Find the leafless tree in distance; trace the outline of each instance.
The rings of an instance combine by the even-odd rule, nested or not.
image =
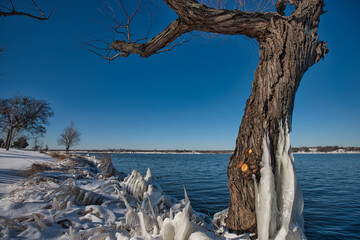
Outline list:
[[[244,114],[240,126],[234,152],[231,157],[227,172],[229,181],[230,198],[228,215],[226,221],[227,227],[236,232],[257,232],[256,203],[255,199],[257,186],[263,182],[261,171],[264,167],[260,162],[269,157],[277,196],[276,200],[268,200],[271,205],[271,220],[267,230],[261,233],[263,239],[274,238],[282,227],[285,231],[290,231],[292,222],[299,213],[288,209],[283,198],[288,196],[281,181],[281,177],[284,173],[285,169],[293,168],[291,161],[287,168],[282,161],[285,157],[292,158],[289,136],[292,122],[292,115],[296,93],[303,75],[313,65],[321,60],[328,52],[327,43],[319,40],[318,29],[321,15],[325,13],[324,9],[325,5],[323,0],[277,0],[272,11],[264,10],[259,6],[260,11],[248,11],[238,10],[238,6],[242,7],[246,1],[226,1],[210,0],[200,3],[195,0],[163,0],[177,15],[177,19],[149,40],[135,41],[129,37],[129,21],[115,25],[114,31],[123,30],[119,35],[119,39],[111,42],[107,47],[107,51],[104,57],[109,60],[121,57],[127,57],[132,54],[145,58],[157,53],[166,51],[174,45],[176,40],[183,35],[193,31],[229,35],[241,35],[256,41],[259,47],[259,63],[256,69],[250,97],[247,101]],[[260,2],[267,8],[269,1],[250,1],[253,5]],[[236,9],[231,10],[224,8],[232,3]],[[295,188],[290,191],[296,192],[296,178],[292,180]],[[122,0],[118,0],[118,4],[123,8]],[[291,208],[295,203],[294,199],[290,201]],[[285,218],[286,210],[290,216]]]
[[[66,153],[68,153],[70,148],[76,145],[80,142],[80,132],[74,127],[74,123],[75,122],[71,121],[70,126],[66,127],[64,130],[61,134],[58,140],[58,145],[64,145],[66,149]]]
[[[29,97],[16,96],[8,99],[0,99],[0,127],[7,135],[5,143],[5,147],[8,151],[10,147],[15,134],[21,131],[25,131],[34,134],[38,134],[43,135],[46,131],[46,127],[49,123],[47,119],[55,114],[47,102],[43,100],[37,100],[33,98]]]

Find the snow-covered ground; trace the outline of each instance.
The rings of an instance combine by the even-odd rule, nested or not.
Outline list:
[[[59,155],[54,159],[46,155],[32,152],[12,150],[8,151],[0,149],[0,156],[3,184],[3,195],[0,199],[0,239],[22,238],[29,239],[103,239],[138,240],[143,239],[174,240],[249,239],[248,235],[239,236],[227,233],[223,226],[227,211],[218,214],[213,224],[207,215],[195,212],[191,207],[190,201],[184,188],[184,199],[180,201],[165,194],[159,184],[155,182],[149,169],[145,176],[134,170],[125,178],[114,169],[110,158],[97,159],[90,157]],[[27,178],[21,178],[13,174],[17,171],[28,168],[34,163],[44,163],[43,171],[39,171]]]
[[[0,147],[0,198],[2,197],[10,191],[9,187],[11,184],[23,179],[18,173],[19,170],[23,170],[29,168],[34,163],[42,163],[51,162],[55,159],[47,155],[38,153],[39,152],[24,151],[12,149],[8,151]]]

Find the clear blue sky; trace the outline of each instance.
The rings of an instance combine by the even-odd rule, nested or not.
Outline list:
[[[251,85],[258,60],[258,49],[255,43],[241,37],[231,38],[224,42],[222,38],[209,39],[187,36],[191,41],[170,51],[143,59],[136,56],[118,59],[110,63],[79,46],[79,39],[84,39],[87,33],[102,39],[112,40],[112,33],[93,20],[103,20],[103,15],[96,9],[102,6],[102,1],[97,0],[79,1],[53,1],[54,11],[49,21],[42,22],[24,17],[0,18],[0,46],[6,50],[0,58],[0,96],[5,98],[20,94],[47,100],[55,112],[42,142],[52,148],[59,148],[56,140],[63,129],[73,120],[81,133],[81,142],[77,148],[103,149],[109,148],[156,149],[233,149],[246,102],[251,90]],[[333,145],[360,146],[360,50],[359,46],[360,30],[360,0],[339,1],[329,0],[325,3],[329,12],[322,16],[319,29],[320,39],[328,42],[330,52],[323,61],[313,66],[304,76],[297,94],[293,116],[292,146]],[[159,9],[155,10],[151,36],[155,35],[176,18],[171,10],[162,5]],[[49,10],[48,1],[43,0],[38,3]],[[146,18],[140,18],[138,23],[146,26]]]

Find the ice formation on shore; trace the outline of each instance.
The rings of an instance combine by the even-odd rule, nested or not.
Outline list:
[[[257,221],[258,239],[261,240],[273,239],[278,240],[301,240],[306,239],[303,230],[303,200],[301,191],[297,184],[296,176],[294,166],[294,159],[291,151],[289,130],[287,126],[280,126],[280,130],[278,144],[278,148],[276,154],[276,168],[273,172],[271,162],[269,136],[265,135],[263,139],[263,154],[260,172],[261,176],[259,184],[254,176],[256,196],[256,207]]]
[[[212,224],[208,216],[194,211],[191,207],[190,202],[185,189],[185,199],[180,201],[165,194],[159,185],[154,180],[149,169],[144,177],[135,170],[124,179],[120,175],[113,167],[111,161],[101,161],[95,157],[65,156],[60,160],[55,160],[54,163],[48,165],[47,170],[36,174],[12,185],[12,192],[2,199],[0,205],[0,235],[1,239],[17,238],[40,239],[70,239],[74,240],[83,239],[109,239],[134,240],[138,239],[153,240],[182,240],[189,239],[194,240],[225,239],[225,237],[215,234]]]

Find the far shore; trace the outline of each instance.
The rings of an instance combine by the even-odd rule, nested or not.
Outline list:
[[[233,154],[233,150],[92,150],[74,149],[76,150],[71,150],[70,153],[91,154],[97,154],[95,153],[102,154]],[[343,149],[338,149],[338,150],[327,152],[313,150],[311,151],[293,151],[294,154],[360,154],[360,151],[347,151]],[[65,152],[65,150],[61,149],[51,149],[48,151],[55,152]]]

